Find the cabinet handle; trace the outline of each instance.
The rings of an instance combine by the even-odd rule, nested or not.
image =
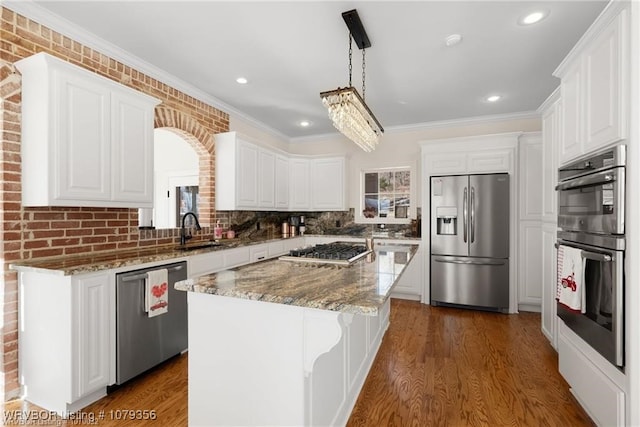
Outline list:
[[[129,275],[121,279],[121,282],[129,282],[147,278],[147,274],[145,273],[140,273],[142,274]],[[174,267],[168,268],[167,269],[168,272],[173,272],[181,270],[183,268],[182,264]],[[161,270],[162,267],[157,268]],[[152,271],[154,270],[149,270]]]

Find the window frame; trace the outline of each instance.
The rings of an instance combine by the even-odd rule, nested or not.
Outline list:
[[[401,165],[403,166],[383,167],[368,167],[360,170],[360,175],[359,196],[358,207],[354,219],[355,223],[364,224],[410,224],[412,220],[416,217],[417,200],[416,199],[416,187],[414,167],[410,165]],[[400,171],[409,171],[409,198],[410,202],[407,211],[407,218],[384,217],[366,218],[363,214],[365,199],[365,190],[365,175],[369,173],[378,173],[396,172]],[[381,193],[378,191],[378,195]]]

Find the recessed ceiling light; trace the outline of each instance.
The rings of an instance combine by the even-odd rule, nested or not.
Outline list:
[[[312,123],[307,120],[303,120],[299,122],[299,126],[304,127],[309,127],[311,124]]]
[[[459,34],[451,34],[445,38],[445,42],[446,46],[450,47],[459,44],[462,40],[462,36]]]
[[[486,99],[487,102],[496,102],[501,99],[501,96],[499,95],[490,95],[492,96],[488,96]]]
[[[530,25],[539,22],[549,15],[547,11],[535,11],[530,13],[529,13],[520,18],[518,22],[519,22],[520,25]]]
[[[237,83],[240,84],[247,84],[248,82],[248,80],[244,77],[238,77],[236,80]]]

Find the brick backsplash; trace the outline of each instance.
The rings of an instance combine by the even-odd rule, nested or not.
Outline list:
[[[0,289],[0,304],[4,321],[0,341],[2,350],[0,368],[0,396],[7,400],[19,394],[17,329],[18,325],[18,304],[17,275],[7,268],[12,261],[108,250],[132,248],[172,243],[177,240],[178,230],[137,230],[137,209],[71,208],[64,207],[23,208],[21,204],[21,161],[20,152],[21,130],[21,80],[12,63],[39,52],[46,52],[162,100],[155,112],[155,127],[162,127],[177,133],[192,145],[200,157],[200,219],[205,226],[215,223],[215,198],[213,181],[215,157],[213,134],[229,131],[229,118],[228,114],[33,21],[2,7],[0,17],[0,135],[2,147],[0,161],[1,243],[3,260],[2,285]],[[206,239],[211,234],[208,226],[199,235]]]

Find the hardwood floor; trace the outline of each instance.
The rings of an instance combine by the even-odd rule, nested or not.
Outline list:
[[[391,324],[350,418],[348,426],[538,426],[594,426],[592,422],[570,394],[567,384],[557,371],[557,355],[540,330],[540,315],[533,313],[509,315],[422,305],[416,302],[392,300]]]
[[[427,306],[411,301],[393,300],[391,306],[391,324],[347,426],[590,426],[594,425],[568,392],[568,386],[557,372],[557,356],[540,331],[540,315],[531,313],[509,315]],[[187,356],[183,355],[112,392],[107,397],[84,409],[83,413],[96,417],[105,416],[94,425],[106,427],[152,426],[187,426]],[[154,410],[156,420],[117,420],[116,415],[124,415],[123,410]],[[38,407],[25,402],[15,401],[4,405],[4,413],[15,411],[39,411]],[[50,423],[37,425],[90,425],[85,423],[53,419]]]

